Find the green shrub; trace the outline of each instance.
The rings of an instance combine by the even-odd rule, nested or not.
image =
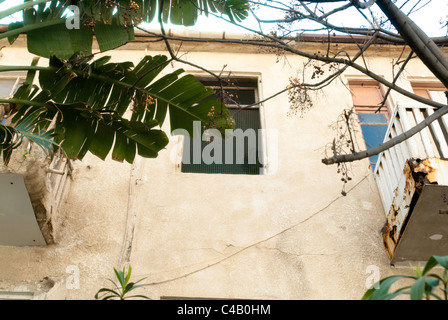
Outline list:
[[[420,265],[414,269],[416,275],[400,275],[387,277],[374,284],[363,296],[361,300],[389,300],[401,295],[409,295],[411,300],[433,299],[442,300],[448,300],[448,256],[431,256],[422,270]],[[393,284],[402,279],[410,279],[414,281],[412,285],[401,287],[395,291],[389,292]],[[442,276],[433,273],[429,273],[432,269],[438,265],[442,266],[444,269]]]
[[[109,279],[113,283],[113,288],[102,288],[95,294],[95,299],[108,300],[115,300],[113,299],[125,300],[129,298],[138,298],[151,299],[147,297],[142,295],[136,295],[128,296],[129,292],[138,288],[142,286],[137,284],[145,279],[144,277],[136,282],[129,282],[130,280],[132,269],[130,265],[126,273],[124,266],[122,271],[118,271],[114,268],[115,275],[118,280],[119,286],[113,280]]]

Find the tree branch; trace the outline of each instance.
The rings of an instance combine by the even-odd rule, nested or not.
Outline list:
[[[381,28],[371,29],[373,28],[360,28],[340,27],[330,23],[324,19],[330,14],[325,14],[321,16],[316,15],[307,5],[300,1],[302,6],[309,14],[309,16],[304,16],[304,18],[314,21],[320,24],[326,28],[329,29],[352,35],[354,34],[363,35],[370,35],[374,32],[380,31],[379,32],[378,38],[395,43],[404,43],[404,40],[400,36],[389,31]],[[353,4],[350,3],[345,7],[350,8]]]
[[[269,36],[268,39],[273,41],[223,39],[208,39],[187,37],[167,36],[144,30],[148,33],[160,37],[165,37],[170,40],[175,40],[187,42],[199,42],[222,43],[228,43],[248,45],[281,49],[291,53],[296,54],[311,59],[329,63],[336,63],[351,67],[357,70],[382,84],[387,87],[389,87],[409,98],[424,104],[439,108],[445,105],[422,97],[421,97],[398,86],[360,65],[355,63],[353,59],[348,59],[332,57],[328,57],[324,55],[317,55],[313,53],[308,53],[294,48],[283,41]]]
[[[345,162],[351,162],[363,159],[380,153],[408,139],[430,125],[434,121],[438,119],[444,115],[448,113],[448,104],[442,108],[436,111],[431,115],[421,122],[412,128],[405,132],[373,148],[366,150],[350,154],[340,155],[336,155],[332,157],[328,158],[322,159],[322,163],[328,165]]]
[[[395,84],[402,72],[404,71],[405,67],[410,60],[411,60],[414,53],[411,49],[411,52],[403,63],[396,75],[395,75],[392,83]],[[376,113],[380,112],[380,111],[383,107],[385,104],[392,89],[389,87],[385,95],[384,96],[383,100],[380,105],[375,112]]]
[[[420,28],[390,1],[386,0],[378,0],[377,3],[380,8],[399,32],[406,42],[435,76],[448,88],[448,59],[440,49]]]

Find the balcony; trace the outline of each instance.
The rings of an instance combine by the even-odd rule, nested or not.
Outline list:
[[[425,261],[432,255],[448,255],[448,123],[448,114],[431,124],[419,133],[379,155],[374,174],[382,201],[386,218],[386,222],[382,232],[383,241],[392,264],[407,263],[411,261]],[[434,112],[433,108],[423,104],[397,104],[391,118],[385,137],[386,141],[406,131],[423,120]]]
[[[58,154],[50,162],[39,147],[30,148],[28,143],[23,143],[13,154],[9,166],[4,166],[0,159],[0,246],[44,246],[55,242],[54,227],[57,223],[61,204],[67,194],[71,181],[71,173],[73,169],[70,161]]]

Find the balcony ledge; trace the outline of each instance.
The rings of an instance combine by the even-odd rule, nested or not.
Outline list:
[[[432,255],[448,255],[448,160],[448,115],[445,115],[409,139],[379,154],[374,173],[386,217],[386,222],[381,235],[392,265],[426,260]],[[420,104],[398,103],[395,108],[388,127],[384,141],[389,140],[403,133],[422,121],[434,112],[432,107]]]
[[[55,243],[55,225],[57,225],[59,206],[64,202],[70,186],[72,169],[70,161],[57,153],[51,162],[39,147],[32,147],[24,142],[19,148],[14,151],[10,162],[7,167],[0,159],[0,185],[2,192],[0,196],[0,246],[42,246]]]
[[[415,159],[408,161],[402,174],[405,180],[405,187],[402,193],[397,186],[394,201],[389,212],[386,223],[383,229],[383,240],[392,265],[398,265],[412,261],[425,261],[432,255],[446,255],[448,251],[448,161],[436,158],[428,158],[423,160]],[[403,208],[408,212],[401,212]]]

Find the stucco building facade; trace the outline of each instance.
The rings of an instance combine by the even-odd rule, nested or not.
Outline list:
[[[310,93],[313,106],[302,115],[291,113],[287,92],[257,105],[261,132],[258,154],[262,160],[258,174],[230,174],[187,172],[181,169],[185,143],[181,136],[172,136],[169,144],[156,159],[137,158],[134,164],[119,163],[110,159],[103,161],[91,155],[58,170],[65,170],[64,188],[57,204],[48,205],[51,212],[51,244],[35,246],[0,245],[0,291],[29,293],[34,299],[92,299],[99,288],[110,285],[107,279],[113,277],[113,269],[131,265],[134,279],[146,278],[139,293],[154,299],[185,298],[268,299],[360,299],[369,286],[382,277],[413,272],[407,265],[392,265],[383,241],[383,235],[386,217],[383,201],[369,158],[349,164],[350,180],[344,185],[336,166],[322,164],[325,148],[335,137],[334,123],[342,112],[353,107],[354,103],[350,85],[369,80],[366,76],[350,68],[344,74],[322,90]],[[301,77],[306,59],[289,54],[282,55],[259,48],[234,44],[200,43],[184,43],[180,49],[184,59],[219,73],[224,68],[235,80],[249,80],[254,100],[261,101],[288,86],[290,78]],[[402,52],[403,47],[387,44],[376,44],[367,51],[364,58],[368,67],[391,82],[393,78],[392,63]],[[108,53],[114,61],[132,60],[135,64],[145,55],[166,54],[160,44],[131,43]],[[436,80],[418,59],[413,59],[396,84],[412,92],[414,83],[438,85]],[[2,42],[0,65],[29,65],[33,56],[27,52],[25,39],[21,36],[12,47]],[[385,111],[389,120],[397,103],[409,103],[410,99],[391,91]],[[297,45],[309,51],[326,50],[327,44],[317,41],[301,41]],[[342,42],[332,44],[331,50],[355,52],[356,46]],[[166,69],[184,68],[188,72],[203,77],[207,76],[191,66],[174,63]],[[18,162],[25,161],[20,155],[3,173],[16,168]],[[52,173],[38,161],[34,165],[43,168],[42,178]],[[363,149],[364,140],[360,126],[357,139]],[[33,166],[20,173],[29,174]]]

